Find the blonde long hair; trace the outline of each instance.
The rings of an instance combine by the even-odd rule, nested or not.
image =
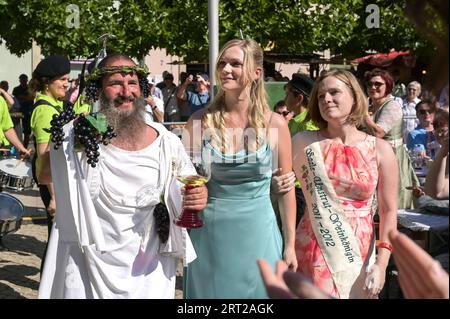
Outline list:
[[[260,134],[260,129],[266,130],[265,113],[270,110],[264,85],[264,76],[263,71],[258,79],[252,81],[252,74],[257,67],[263,69],[263,51],[257,42],[251,39],[235,39],[227,42],[223,47],[217,59],[215,67],[215,77],[218,84],[218,90],[214,99],[205,110],[202,117],[202,127],[204,131],[208,130],[211,135],[211,143],[215,148],[220,149],[222,153],[226,153],[230,146],[230,138],[226,132],[225,119],[225,93],[222,88],[222,82],[220,77],[219,64],[225,51],[230,48],[236,46],[242,49],[244,54],[243,67],[243,82],[245,86],[245,93],[249,99],[248,120],[249,126],[256,134],[256,149],[262,144],[265,138],[265,134]]]

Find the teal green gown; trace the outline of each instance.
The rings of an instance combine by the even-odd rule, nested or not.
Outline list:
[[[276,220],[275,214],[270,201],[270,185],[272,174],[272,167],[271,151],[267,142],[258,151],[248,154],[244,150],[233,155],[224,155],[213,148],[209,143],[205,142],[206,149],[211,155],[213,159],[211,179],[207,184],[208,192],[208,201],[207,206],[200,215],[204,222],[204,227],[190,230],[190,236],[197,254],[197,259],[188,265],[185,275],[184,297],[188,299],[231,298],[247,299],[262,298],[268,298],[265,289],[256,261],[261,258],[266,260],[274,267],[277,260],[282,259],[282,238]]]

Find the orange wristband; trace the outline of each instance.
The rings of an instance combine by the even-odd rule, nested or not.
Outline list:
[[[378,249],[383,248],[388,249],[391,253],[393,250],[393,249],[392,245],[386,242],[379,242],[376,246]]]

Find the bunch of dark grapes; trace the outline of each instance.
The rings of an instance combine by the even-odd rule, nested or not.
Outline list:
[[[117,136],[117,134],[113,131],[113,127],[112,127],[108,125],[107,128],[107,129],[102,135],[102,139],[101,141],[105,146],[109,144],[109,141],[113,138]]]
[[[82,113],[74,124],[74,130],[76,142],[84,146],[86,155],[88,159],[87,162],[92,168],[96,167],[100,153],[99,150],[99,143],[103,143],[105,145],[109,144],[110,139],[116,137],[116,133],[114,132],[112,127],[108,125],[107,130],[103,133],[98,132],[86,118]],[[95,114],[91,114],[91,116],[96,116]]]
[[[168,210],[165,204],[161,203],[158,203],[155,207],[153,212],[155,220],[156,230],[160,240],[162,243],[166,243],[168,239],[169,235],[170,222]]]
[[[54,144],[54,149],[57,150],[63,142],[64,136],[63,130],[63,126],[75,118],[75,113],[72,107],[68,107],[58,115],[59,114],[54,114],[50,123],[51,125],[50,131],[51,135],[51,140]]]

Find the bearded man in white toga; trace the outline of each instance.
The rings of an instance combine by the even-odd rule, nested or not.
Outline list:
[[[181,259],[185,264],[191,262],[196,256],[186,230],[175,225],[173,221],[183,208],[201,210],[206,206],[207,191],[205,186],[182,191],[182,186],[173,176],[172,167],[173,163],[184,169],[183,175],[196,173],[178,137],[165,129],[163,125],[145,120],[144,112],[145,102],[142,95],[145,72],[130,58],[124,55],[114,54],[103,59],[91,75],[91,87],[97,87],[101,113],[105,114],[108,122],[117,134],[108,145],[100,145],[98,162],[95,168],[88,165],[86,155],[74,149],[73,121],[64,126],[65,137],[61,149],[51,151],[52,174],[55,185],[57,215],[50,241],[39,290],[39,298],[174,298],[177,261]],[[154,207],[163,201],[167,207],[170,222],[167,242],[159,238],[153,214]]]

